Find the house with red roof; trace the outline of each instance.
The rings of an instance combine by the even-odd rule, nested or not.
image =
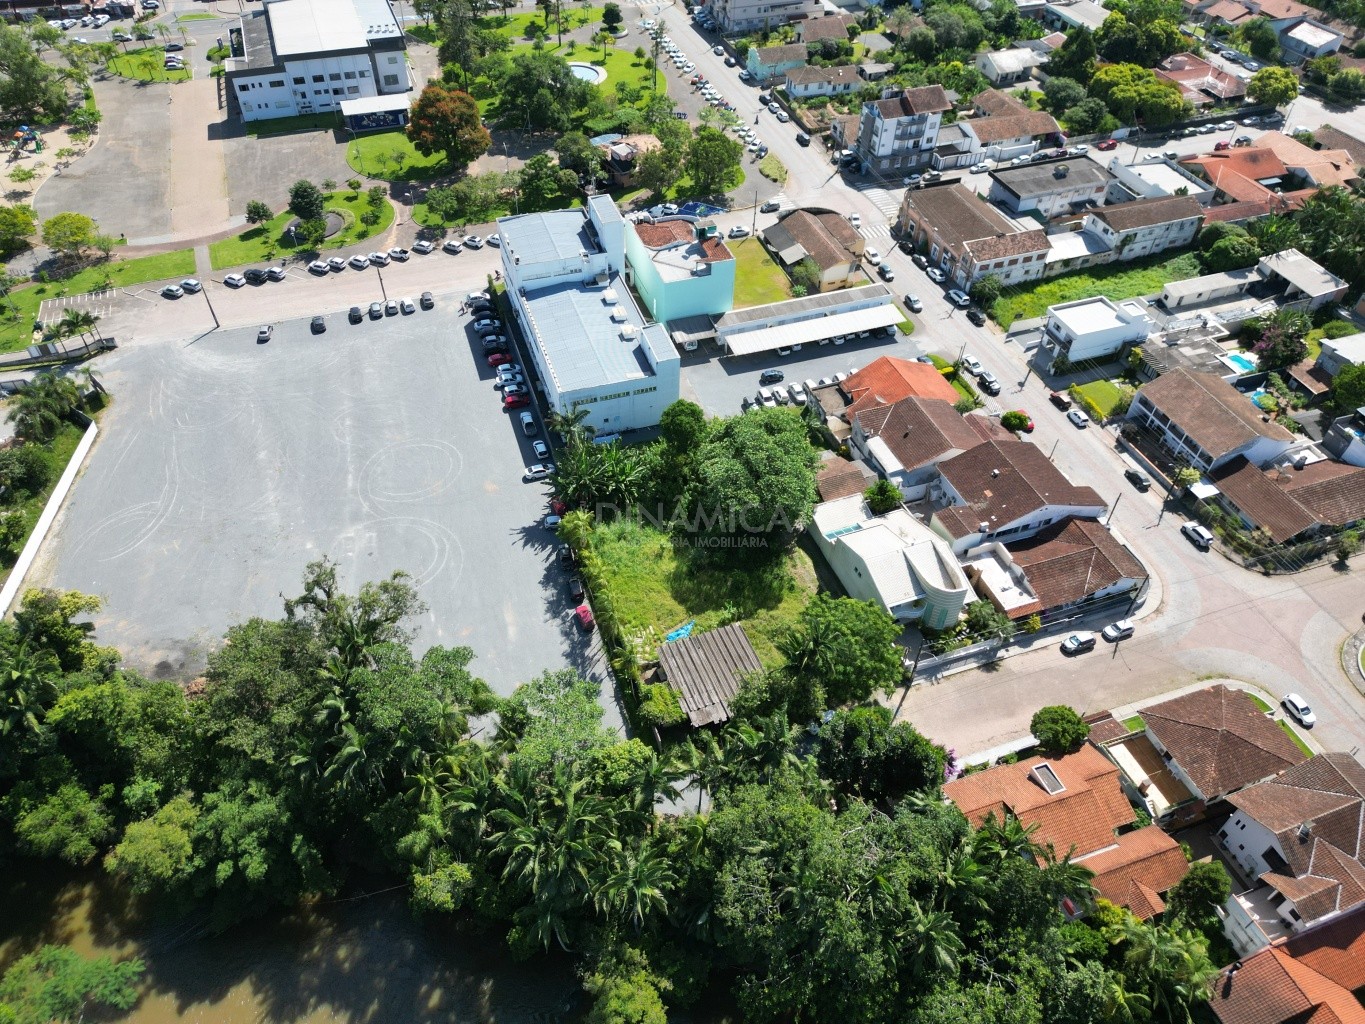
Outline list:
[[[1096,895],[1126,908],[1145,921],[1165,911],[1164,894],[1184,877],[1189,866],[1179,844],[1155,825],[1135,829],[1136,814],[1123,791],[1118,767],[1093,746],[1086,745],[1076,752],[1054,757],[1039,756],[967,775],[946,784],[943,792],[977,828],[993,817],[1000,823],[1013,816],[1025,827],[1034,827],[1033,840],[1093,872]]]

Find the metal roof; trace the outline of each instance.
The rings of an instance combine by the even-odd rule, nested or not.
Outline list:
[[[414,96],[412,92],[406,93],[384,94],[341,101],[341,111],[344,116],[348,116],[409,109]]]
[[[729,329],[741,324],[764,320],[777,316],[790,316],[811,313],[867,299],[880,298],[890,302],[891,293],[884,285],[876,283],[855,288],[838,290],[764,305],[729,311],[722,316],[718,324],[721,329]]]
[[[762,666],[740,624],[733,624],[660,645],[659,662],[668,683],[680,696],[680,702],[693,727],[727,721],[730,716],[728,703],[734,696],[744,675],[762,670]]]
[[[905,320],[905,314],[892,303],[826,315],[766,328],[728,334],[723,339],[731,355],[746,355],[819,340],[897,324]]]

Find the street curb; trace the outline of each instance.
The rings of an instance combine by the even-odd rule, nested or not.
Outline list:
[[[1361,629],[1347,636],[1339,648],[1339,658],[1343,672],[1358,692],[1365,696],[1365,679],[1360,666],[1361,649],[1365,648],[1365,629]]]

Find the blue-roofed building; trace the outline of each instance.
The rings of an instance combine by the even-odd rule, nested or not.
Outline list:
[[[656,425],[663,410],[679,397],[680,359],[663,326],[640,312],[624,279],[626,225],[610,196],[591,196],[586,208],[500,218],[501,257],[514,313],[540,377],[550,409],[564,414],[581,407],[589,410],[585,422],[600,434],[617,433]]]

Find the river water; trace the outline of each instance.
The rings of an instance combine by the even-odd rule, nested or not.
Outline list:
[[[0,890],[0,966],[44,943],[68,944],[82,953],[142,957],[146,963],[143,998],[125,1020],[131,1024],[446,1024],[547,1024],[574,1019],[585,1006],[568,956],[542,955],[527,963],[514,962],[498,934],[460,925],[425,926],[415,921],[407,908],[403,889],[370,895],[352,893],[287,914],[271,914],[217,936],[204,935],[200,919],[161,919],[132,903],[100,871],[71,872],[23,861],[7,864]]]

